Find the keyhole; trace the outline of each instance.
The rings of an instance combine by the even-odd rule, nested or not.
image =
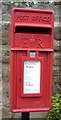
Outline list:
[[[21,78],[19,80],[21,83]]]

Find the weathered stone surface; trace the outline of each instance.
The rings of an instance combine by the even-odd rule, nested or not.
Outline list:
[[[43,118],[41,119],[45,118],[48,112],[36,112],[36,115],[35,112],[31,112],[33,113],[30,113],[30,117],[33,118]]]
[[[59,88],[58,90],[56,83],[55,85],[55,83],[53,79],[52,91],[52,95],[60,94]]]
[[[60,45],[59,48],[61,52],[61,40],[60,42]]]
[[[59,70],[61,70],[61,50],[59,53]]]
[[[4,30],[9,31],[10,29],[10,21],[9,23],[5,22],[2,22],[2,30]]]
[[[61,85],[61,76],[55,76],[54,79],[55,83],[59,85]]]
[[[6,63],[5,64],[9,63],[9,56],[5,56],[3,57],[2,58],[2,63]]]
[[[54,50],[59,52],[60,50],[61,52],[61,41],[54,40]]]
[[[54,78],[53,91],[53,95],[55,92],[55,87],[56,89],[56,94],[59,93],[61,93],[61,76],[55,76]]]
[[[2,37],[9,37],[10,33],[10,22],[2,22]]]
[[[2,37],[2,45],[9,45],[10,42],[9,37]]]
[[[2,45],[0,45],[0,63],[1,61],[0,65],[2,62]]]
[[[2,15],[2,20],[5,21],[10,21],[11,18],[10,15],[5,13],[5,14]]]
[[[56,66],[54,67],[59,66],[59,52],[54,52],[53,57],[53,66]]]
[[[5,22],[5,24],[3,21],[2,28],[2,44],[5,45],[10,43],[9,37],[10,39],[10,32],[9,34],[10,30],[10,24]]]
[[[2,26],[0,22],[0,45],[2,45]]]
[[[0,105],[0,120],[2,119],[2,105]]]
[[[55,26],[54,38],[57,40],[61,40],[61,26],[60,25],[56,27]]]
[[[11,118],[12,114],[10,111],[10,108],[8,107],[3,106],[2,111],[2,118]]]
[[[3,82],[2,87],[5,82],[9,83],[10,77],[9,75],[9,77],[3,76],[2,75],[2,80]],[[3,91],[2,90],[2,92],[3,92]]]
[[[60,77],[61,75],[61,70],[60,68],[59,75]]]
[[[3,30],[2,31],[2,37],[9,37],[9,31]]]
[[[6,77],[9,78],[9,65],[7,64],[6,66],[5,63],[2,67],[2,76],[6,78]]]
[[[60,60],[61,56],[60,58],[61,54],[60,56],[59,52],[55,52],[54,54],[53,63],[53,76],[56,76],[61,75],[61,69],[60,64]]]
[[[3,93],[3,98],[2,102],[4,106],[9,107],[10,107],[9,97],[8,97],[4,94]]]
[[[53,71],[57,71],[55,70],[59,71],[59,66],[55,66],[57,67],[53,66]]]
[[[53,75],[55,76],[59,76],[59,70],[55,69],[57,70],[53,70]]]
[[[9,51],[10,47],[9,45],[2,45],[2,51],[7,51],[5,50]]]
[[[0,106],[2,106],[2,81],[0,81]],[[1,111],[1,107],[0,109]]]
[[[7,50],[8,49],[3,49],[2,52],[2,63],[9,63],[9,49]]]
[[[13,113],[12,116],[12,118],[21,118],[21,113]]]
[[[5,56],[9,56],[10,54],[9,53],[9,49],[7,50],[8,49],[3,49],[2,52],[2,57]]]
[[[9,99],[10,101],[9,96],[9,84],[5,83],[6,84],[3,83],[2,89],[3,87],[2,99],[2,105],[9,108],[10,110],[10,103]]]
[[[2,45],[2,37],[0,35],[0,45]]]

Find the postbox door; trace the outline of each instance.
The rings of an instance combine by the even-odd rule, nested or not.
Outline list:
[[[22,109],[26,108],[30,108],[31,105],[31,108],[37,108],[35,107],[40,108],[41,108],[45,106],[46,107],[50,107],[51,91],[50,86],[51,88],[51,74],[50,70],[51,64],[49,56],[49,53],[43,52],[38,52],[38,56],[35,60],[35,58],[31,58],[27,57],[27,51],[26,51],[19,52],[21,51],[17,52],[17,106],[20,110],[21,107]],[[32,87],[31,89],[31,93],[29,92],[25,93],[27,92],[24,92],[24,88],[25,90],[27,89],[25,88],[24,87],[24,61],[26,62],[33,61],[31,60],[35,61],[39,61],[38,65],[39,63],[40,65],[40,84],[38,90],[40,89],[40,93],[38,94],[37,92],[33,93],[32,91]],[[28,90],[30,88],[28,87],[27,87]],[[50,56],[52,57],[51,53]],[[34,81],[35,83],[35,80]],[[27,82],[28,84],[28,81]]]

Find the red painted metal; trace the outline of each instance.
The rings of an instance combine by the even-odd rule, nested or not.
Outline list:
[[[37,112],[43,111],[47,111],[51,109],[51,105],[52,87],[52,66],[53,50],[53,46],[54,28],[54,14],[53,12],[49,10],[45,11],[46,10],[28,9],[19,8],[15,8],[12,10],[11,23],[10,41],[10,108],[12,112],[34,112],[39,111]],[[40,93],[29,93],[25,94],[24,91],[24,61],[39,61],[40,63]],[[35,52],[35,57],[30,57],[30,52]]]

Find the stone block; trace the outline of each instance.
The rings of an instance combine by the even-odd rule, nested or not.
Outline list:
[[[2,48],[2,63],[8,64],[9,62],[9,46],[5,45],[3,45]]]
[[[7,30],[3,24],[2,29],[2,37],[9,37],[10,31],[11,30],[7,28]]]
[[[10,43],[9,37],[2,37],[2,45],[9,45]]]
[[[55,26],[54,34],[54,38],[57,40],[61,40],[61,26],[60,25],[56,27]]]
[[[2,45],[0,45],[0,62],[2,62]]]
[[[2,37],[8,37],[9,39],[9,31],[3,30],[2,33]]]
[[[9,13],[4,13],[6,14],[2,14],[2,21],[10,21],[11,17]]]
[[[56,76],[53,78],[55,83],[59,85],[61,85],[61,76]]]
[[[61,69],[59,72],[59,76],[61,76]]]
[[[2,82],[0,80],[0,107],[2,104]]]
[[[13,113],[12,116],[13,119],[17,118],[15,119],[20,118],[21,118],[21,113]]]
[[[0,45],[2,45],[2,24],[0,22]]]
[[[9,62],[9,48],[8,50],[3,48],[2,53],[2,63],[8,64]]]
[[[61,50],[59,53],[59,68],[61,71]]]
[[[8,64],[9,62],[9,56],[6,56],[2,57],[2,63]]]
[[[59,72],[59,66],[53,66],[53,70],[58,70]]]
[[[53,80],[52,83],[53,81],[52,88],[52,95],[60,94],[60,92],[58,88],[57,87],[56,83],[54,82],[54,78]]]
[[[0,83],[2,80],[2,62],[0,62]]]
[[[7,65],[5,64],[3,64],[2,67],[2,77],[6,79],[6,77],[9,78],[9,71],[10,71],[8,63]]]
[[[9,51],[10,47],[9,45],[2,45],[2,51],[7,51],[5,50]]]
[[[2,45],[2,37],[0,35],[0,45]]]
[[[9,41],[10,37],[10,23],[5,23],[7,22],[3,23],[2,24],[2,44],[5,45],[10,43],[10,39]]]
[[[30,118],[34,118],[32,119],[39,118],[43,118],[41,119],[46,118],[46,116],[48,112],[38,112],[34,113],[36,112],[31,112],[30,114]]]
[[[3,47],[2,52],[2,57],[7,56],[9,56],[9,49],[4,49]]]
[[[59,52],[54,52],[53,57],[53,65],[55,66],[59,66]]]
[[[54,40],[54,51],[58,51],[57,52],[61,51],[61,41]]]
[[[2,75],[2,80],[3,82],[2,87],[4,83],[7,82],[9,83],[10,77],[11,76],[6,77],[5,75]]]
[[[6,94],[3,94],[2,98],[3,100],[2,99],[3,106],[10,107],[10,104],[9,97],[6,96]]]
[[[9,94],[9,82],[5,81],[5,82],[6,83],[2,82],[2,91],[3,97],[4,99],[4,95],[8,100]]]
[[[10,31],[10,22],[2,22],[2,31],[6,30],[4,31]]]
[[[0,106],[0,120],[2,120],[2,106]]]
[[[59,76],[59,70],[55,69],[57,70],[53,70],[53,76]]]
[[[6,118],[7,119],[11,118],[12,114],[10,111],[10,108],[8,107],[3,106],[2,111],[2,118]]]

